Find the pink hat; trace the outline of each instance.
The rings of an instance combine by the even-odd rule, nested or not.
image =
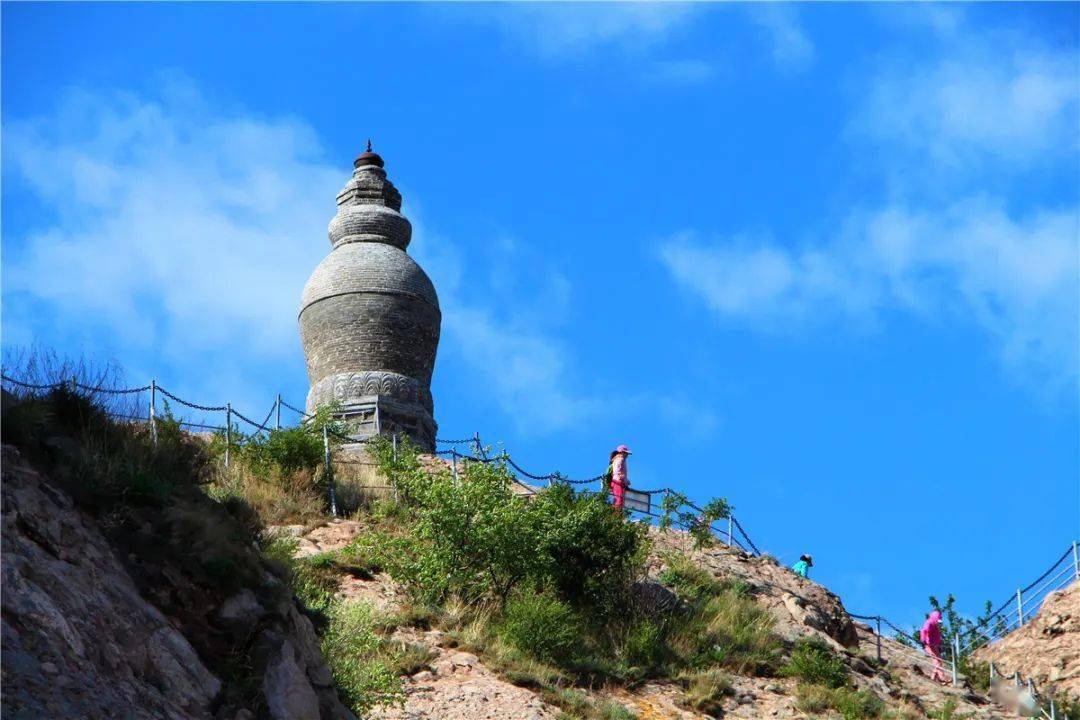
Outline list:
[[[618,446],[614,452],[618,453],[632,454],[629,448],[624,444]]]

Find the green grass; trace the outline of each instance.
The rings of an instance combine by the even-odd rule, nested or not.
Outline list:
[[[884,703],[869,691],[855,689],[848,687],[832,688],[819,685],[800,684],[797,688],[796,704],[799,709],[809,713],[820,713],[830,711],[840,715],[844,720],[863,720],[880,718],[885,708]]]
[[[733,694],[733,688],[729,676],[716,668],[711,668],[706,670],[681,675],[679,679],[685,687],[683,698],[683,704],[690,709],[712,715],[722,715],[724,701]]]
[[[385,647],[374,630],[370,608],[364,603],[339,603],[330,608],[328,625],[322,637],[322,649],[343,702],[355,713],[362,717],[372,708],[378,705],[399,704],[404,700],[403,684],[397,673],[383,658]]]
[[[927,712],[927,716],[933,720],[966,720],[973,717],[974,713],[970,713],[962,714],[957,712],[957,701],[953,698],[949,698],[941,708]]]
[[[842,658],[820,641],[804,638],[797,643],[790,659],[780,670],[781,676],[797,678],[811,685],[820,685],[830,688],[840,688],[848,684],[849,670]]]

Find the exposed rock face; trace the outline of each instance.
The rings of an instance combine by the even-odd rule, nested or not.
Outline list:
[[[267,573],[258,594],[248,587],[228,597],[193,585],[180,568],[159,567],[152,593],[144,595],[96,522],[81,511],[66,494],[20,460],[17,452],[5,445],[3,456],[2,511],[2,623],[3,717],[20,719],[63,718],[122,718],[132,720],[238,720],[270,717],[274,720],[356,720],[338,698],[312,626],[273,576]],[[220,651],[242,650],[260,691],[247,708],[224,698],[223,675],[212,670],[227,663]],[[179,613],[175,598],[183,598],[184,613]]]
[[[1031,677],[1040,688],[1069,695],[1080,700],[1080,583],[1074,583],[1070,586],[1047,596],[1039,611],[1029,623],[994,643],[977,651],[975,659],[982,662],[994,662],[999,671],[1007,676],[1019,671],[1025,678]]]
[[[653,557],[650,573],[657,575],[663,568],[662,556],[666,551],[690,556],[695,562],[718,576],[738,579],[751,587],[758,602],[770,610],[777,622],[776,630],[786,640],[793,641],[808,634],[807,629],[816,630],[823,640],[839,649],[856,647],[859,641],[856,629],[838,597],[819,584],[799,577],[769,556],[752,557],[747,554],[721,547],[694,551],[692,539],[685,533],[649,528],[657,554]]]
[[[440,331],[441,316],[438,299],[430,279],[405,251],[411,239],[411,223],[400,213],[401,195],[387,178],[382,159],[369,149],[356,160],[354,174],[338,196],[338,211],[328,227],[332,250],[313,272],[303,291],[299,321],[311,388],[306,402],[309,413],[333,402],[341,405],[342,415],[359,424],[360,435],[405,433],[426,450],[434,450],[435,426],[430,386]]]
[[[204,665],[190,644],[155,607],[144,601],[97,527],[75,508],[69,497],[24,468],[10,468],[12,455],[5,452],[2,494],[3,582],[3,714],[6,718],[109,717],[186,719],[211,717],[210,707],[222,684]]]

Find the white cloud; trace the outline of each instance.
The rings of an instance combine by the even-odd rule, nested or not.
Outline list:
[[[1054,51],[1015,34],[976,33],[964,27],[962,14],[928,18],[946,39],[943,56],[890,61],[889,70],[872,74],[861,82],[849,140],[869,171],[889,179],[887,199],[875,206],[860,198],[821,243],[797,246],[789,240],[736,237],[708,244],[688,235],[671,238],[661,249],[661,258],[675,279],[703,300],[721,318],[748,322],[767,331],[835,320],[875,325],[888,310],[901,309],[933,322],[966,318],[995,339],[1005,364],[1057,387],[1062,380],[1074,385],[1079,375],[1080,211],[1074,195],[1063,200],[1030,192],[1022,179],[1031,168],[1076,167],[1079,134],[1076,54]]]
[[[932,319],[960,315],[975,321],[997,340],[1006,363],[1051,382],[1077,380],[1080,331],[1077,230],[1080,212],[1077,208],[1012,218],[1002,205],[985,199],[960,202],[940,212],[919,212],[900,206],[850,216],[845,232],[821,245],[799,249],[786,248],[769,241],[740,240],[704,243],[684,234],[661,245],[661,258],[675,279],[699,297],[721,318],[753,321],[767,328],[788,327],[792,321],[824,322],[836,317],[875,322],[884,311],[898,308]]]
[[[88,352],[114,355],[139,382],[153,372],[186,397],[213,405],[231,400],[258,421],[265,412],[259,377],[282,383],[284,365],[302,373],[297,317],[300,292],[309,274],[330,249],[325,230],[335,210],[334,197],[349,175],[348,157],[330,165],[315,132],[302,121],[223,112],[209,107],[189,86],[169,87],[159,96],[69,94],[54,115],[5,124],[5,181],[27,188],[47,212],[48,224],[22,237],[4,236],[4,331],[7,342],[29,342],[45,322]],[[510,300],[515,288],[496,284],[500,259],[493,257],[492,272],[464,262],[453,242],[431,236],[420,219],[419,198],[405,198],[417,238],[410,250],[434,278],[444,309],[442,352],[459,351],[483,388],[510,417],[537,432],[571,425],[593,410],[595,402],[571,391],[572,355],[534,320],[559,315],[569,305],[569,288],[562,274],[533,269],[535,307]],[[492,301],[465,291],[476,285],[495,290]],[[495,244],[504,253],[516,252],[513,241]]]
[[[806,69],[813,61],[816,52],[813,43],[803,30],[799,22],[797,7],[791,4],[766,3],[752,6],[749,9],[753,20],[765,30],[771,45],[773,60],[779,68],[788,71],[800,71]]]
[[[933,172],[944,168],[966,172],[990,160],[1025,165],[1057,161],[1061,152],[1075,152],[1078,147],[1077,118],[1080,90],[1075,53],[1032,48],[1002,39],[996,43],[959,42],[955,53],[935,64],[889,68],[875,76],[869,84],[866,104],[853,121],[855,132],[916,155],[928,154],[934,162]]]
[[[475,20],[495,24],[513,40],[545,58],[575,56],[598,47],[623,46],[638,49],[661,42],[688,23],[700,7],[691,3],[651,2],[600,2],[596,3],[518,3],[488,7],[481,11],[472,10],[468,16]]]
[[[174,105],[168,97],[149,99],[120,94],[103,96],[75,93],[66,98],[55,116],[5,124],[5,164],[11,179],[23,182],[53,215],[54,223],[15,242],[5,236],[4,292],[20,302],[39,301],[87,337],[106,332],[128,347],[156,346],[174,354],[211,350],[225,343],[270,356],[283,356],[297,348],[295,317],[306,268],[311,268],[328,246],[322,235],[344,172],[322,161],[323,150],[308,125],[289,119],[263,120]]]

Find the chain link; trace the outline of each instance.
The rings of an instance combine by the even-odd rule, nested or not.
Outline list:
[[[169,392],[159,385],[155,388],[166,397],[190,408],[207,412],[227,411],[227,406],[204,406],[189,402]]]
[[[260,425],[247,417],[234,408],[231,412],[233,416],[234,416],[263,432],[267,432],[267,428],[262,425]]]
[[[91,386],[76,382],[76,387],[91,393],[114,394],[132,394],[144,392],[150,390],[151,386],[149,385],[135,388],[121,389],[98,387]]]
[[[39,390],[58,388],[68,383],[61,382],[48,384],[36,384],[19,381],[4,374],[0,376],[2,380],[25,388]]]
[[[299,414],[304,419],[309,419],[315,416],[310,415],[303,410],[301,410],[282,400],[281,403],[282,406]]]

